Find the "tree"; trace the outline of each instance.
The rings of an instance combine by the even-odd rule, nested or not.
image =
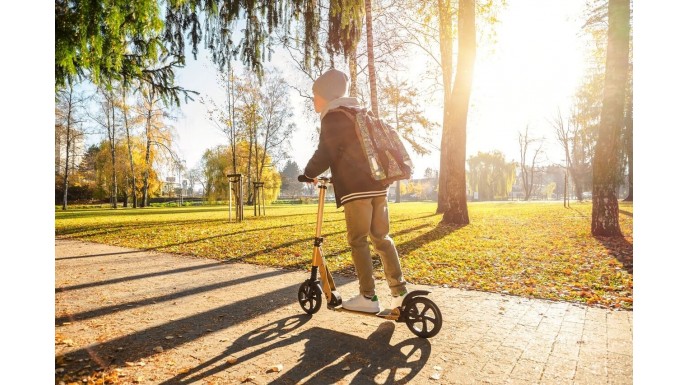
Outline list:
[[[479,193],[479,200],[488,201],[498,199],[506,199],[511,191],[516,178],[516,163],[506,163],[503,153],[499,151],[493,151],[488,153],[480,152],[477,155],[469,157],[467,162],[469,167],[468,177],[468,181],[471,191]]]
[[[226,199],[229,195],[227,176],[230,170],[228,151],[228,146],[217,146],[205,151],[202,160],[200,167],[202,167],[204,178],[207,182],[206,197],[210,200]],[[279,194],[281,186],[280,174],[272,168],[265,168],[262,174],[258,176],[258,180],[264,181],[264,192],[266,201],[270,202],[276,199]],[[248,160],[251,158],[248,156],[249,142],[243,141],[237,145],[239,163],[237,167],[238,172],[244,175],[248,175]],[[262,152],[262,148],[259,145],[257,151]],[[268,156],[267,162],[272,162]],[[251,186],[250,184],[246,184],[245,188]]]
[[[469,225],[469,219],[466,194],[466,134],[468,111],[471,92],[476,49],[475,6],[475,0],[459,0],[459,6],[456,12],[457,16],[458,43],[456,69],[457,73],[453,74],[452,53],[451,45],[453,41],[450,7],[448,0],[438,0],[440,27],[440,38],[442,69],[445,88],[445,96],[444,117],[441,144],[440,175],[438,197],[438,212],[444,211],[442,223],[456,225]],[[453,84],[449,83],[453,75]]]
[[[625,122],[625,128],[623,137],[623,141],[625,149],[625,153],[628,161],[628,194],[624,201],[633,201],[633,93],[632,80],[628,92]],[[630,72],[632,73],[632,64],[630,64],[631,68]]]
[[[302,183],[297,180],[298,176],[302,173],[297,163],[290,159],[286,163],[282,170],[280,171],[281,181],[281,189],[282,194],[289,195],[293,197],[301,193],[302,187]]]
[[[123,85],[121,88],[121,99],[119,102],[119,107],[121,111],[124,129],[126,137],[128,154],[129,164],[130,168],[129,173],[133,208],[137,208],[138,202],[137,203],[136,184],[136,175],[134,167],[134,158],[132,144],[132,132],[129,122],[129,106],[127,102],[127,88]],[[127,207],[127,201],[124,201],[124,207]]]
[[[87,78],[97,85],[118,81],[138,81],[147,83],[167,100],[179,104],[179,96],[189,97],[191,92],[174,85],[174,69],[184,64],[184,45],[175,40],[175,36],[163,30],[167,26],[161,18],[161,4],[155,0],[145,0],[129,1],[117,0],[108,2],[77,0],[55,0],[55,83],[57,89],[77,80]]]
[[[290,146],[289,141],[295,129],[295,124],[290,120],[293,116],[289,95],[289,87],[279,72],[268,72],[261,87],[259,109],[260,121],[257,134],[257,142],[263,149],[262,154],[255,150],[256,158],[256,177],[263,175],[265,167],[269,165],[268,157],[274,162],[279,162],[285,155],[286,151]]]
[[[563,192],[564,196],[564,207],[570,207],[570,203],[568,201],[568,187],[569,175],[571,167],[571,152],[570,145],[572,138],[572,125],[570,120],[565,124],[559,109],[558,114],[549,124],[554,128],[557,140],[561,145],[565,155],[565,165],[564,188]]]
[[[223,85],[226,90],[226,97],[220,105],[212,99],[202,100],[200,101],[208,106],[208,119],[227,137],[230,150],[230,160],[232,173],[237,173],[237,161],[236,156],[238,143],[244,133],[241,132],[236,121],[236,102],[240,88],[236,87],[237,79],[229,62],[227,72],[220,70],[218,72],[218,83]]]
[[[170,149],[173,133],[172,128],[166,124],[165,120],[172,118],[162,106],[163,100],[150,85],[144,84],[141,88],[135,109],[136,117],[143,123],[143,137],[145,145],[142,181],[143,181],[142,194],[142,206],[146,208],[149,204],[149,196],[150,176],[154,165],[159,156],[159,151],[155,148],[160,147],[165,154],[172,154]]]
[[[591,226],[591,231],[594,236],[622,236],[619,224],[618,201],[616,191],[620,141],[620,133],[624,123],[624,107],[626,99],[626,84],[628,76],[629,62],[630,8],[630,0],[609,0],[608,13],[609,24],[608,31],[607,56],[605,70],[604,92],[598,139],[595,148],[593,163],[593,208]]]
[[[56,93],[55,122],[56,148],[56,171],[59,171],[62,158],[62,152],[64,151],[64,169],[62,188],[63,192],[62,209],[67,211],[70,170],[75,170],[75,163],[78,164],[76,154],[79,150],[76,143],[83,138],[84,133],[80,126],[83,121],[82,115],[84,107],[85,97],[77,94],[72,84],[68,84],[65,88],[60,90]],[[64,142],[64,148],[60,145]]]
[[[527,124],[524,132],[519,132],[520,160],[521,175],[524,193],[524,200],[529,200],[533,192],[535,167],[541,154],[544,141],[542,138],[529,138],[528,134],[529,128]],[[529,154],[529,147],[533,144],[537,146],[532,154],[532,158],[528,158]],[[531,165],[527,165],[529,161]]]
[[[101,84],[98,89],[100,113],[98,117],[92,118],[101,128],[105,129],[110,151],[110,180],[108,184],[111,188],[110,193],[110,202],[112,208],[117,208],[118,186],[117,179],[117,154],[116,147],[118,136],[116,112],[117,97],[114,89],[111,83],[106,84]]]
[[[380,90],[381,99],[383,102],[380,116],[395,128],[404,140],[410,144],[413,151],[420,155],[429,154],[427,146],[431,145],[431,140],[430,136],[434,130],[439,125],[429,120],[424,116],[424,111],[419,104],[418,97],[419,93],[416,87],[409,85],[407,81],[401,81],[397,78],[393,81],[386,77]],[[400,203],[401,195],[400,181],[397,181],[396,188],[396,203]]]

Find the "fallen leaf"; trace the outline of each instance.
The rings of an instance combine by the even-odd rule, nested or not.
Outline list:
[[[162,353],[164,350],[162,346],[156,346],[153,350],[157,353]]]
[[[282,364],[278,364],[270,368],[269,372],[281,372],[283,370],[283,366]]]
[[[440,374],[438,373],[434,373],[430,378],[434,380],[439,380],[440,378]]]
[[[170,340],[174,338],[174,336],[166,336],[165,338],[166,340]]]
[[[350,367],[348,366],[346,366],[341,369],[344,371],[349,371],[350,369]]]

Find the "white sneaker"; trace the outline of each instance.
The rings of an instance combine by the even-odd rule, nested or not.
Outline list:
[[[405,290],[401,295],[397,296],[393,296],[391,303],[391,309],[394,309],[401,306],[405,297],[407,294],[407,292]]]
[[[342,307],[345,309],[355,311],[370,313],[378,313],[381,311],[378,299],[376,295],[371,298],[367,298],[361,294],[360,294],[348,300],[343,302]]]

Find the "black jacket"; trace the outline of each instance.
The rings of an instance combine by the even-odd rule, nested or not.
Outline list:
[[[310,178],[315,178],[330,168],[332,176],[336,202],[338,208],[350,201],[354,200],[387,195],[388,184],[383,184],[374,180],[370,174],[368,162],[355,131],[355,123],[342,112],[334,110],[327,113],[321,121],[321,130],[318,147],[309,161],[304,171],[305,175]]]

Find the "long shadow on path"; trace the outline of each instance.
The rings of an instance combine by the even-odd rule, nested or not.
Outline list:
[[[231,356],[238,360],[235,366],[248,364],[252,359],[288,346],[305,342],[304,350],[297,364],[279,377],[269,383],[274,384],[335,384],[351,373],[356,373],[349,383],[380,383],[379,375],[388,371],[387,378],[381,383],[390,384],[408,384],[427,363],[431,352],[431,345],[427,340],[418,338],[407,339],[395,345],[390,343],[396,325],[390,321],[384,322],[367,339],[319,327],[314,327],[295,333],[312,318],[306,315],[288,317],[251,331],[235,341],[221,354],[162,383],[163,385],[182,384],[190,384],[224,371],[233,366],[225,360]]]
[[[137,307],[171,301],[187,296],[194,295],[209,291],[215,290],[275,276],[289,273],[289,271],[278,270],[244,277],[197,287],[165,295],[142,299],[142,300],[126,302],[78,313],[57,317],[54,324],[59,325],[65,322],[72,322],[90,319],[126,310]]]
[[[157,326],[152,327],[100,343],[94,344],[63,355],[56,356],[56,360],[68,363],[65,368],[66,372],[75,372],[82,368],[80,361],[85,362],[94,361],[96,365],[104,368],[113,364],[121,366],[128,362],[135,362],[155,354],[151,346],[161,346],[167,350],[193,341],[205,335],[208,330],[219,331],[245,321],[262,315],[291,304],[297,303],[296,295],[300,281],[292,285],[213,309],[195,314]],[[166,339],[170,334],[178,337],[173,339]]]

